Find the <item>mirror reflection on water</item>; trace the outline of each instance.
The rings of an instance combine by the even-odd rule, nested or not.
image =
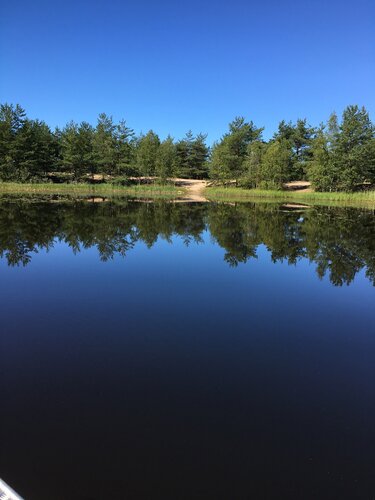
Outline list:
[[[375,421],[375,215],[363,209],[258,203],[184,203],[42,197],[1,197],[0,202],[0,243],[1,363],[0,470],[3,478],[27,499],[169,498],[370,498],[374,493]]]
[[[48,197],[20,198],[4,197],[0,202],[0,255],[9,266],[29,264],[35,254],[44,249],[50,251],[60,244],[68,245],[74,254],[95,247],[102,262],[118,256],[125,257],[141,242],[151,249],[160,238],[172,244],[178,238],[187,246],[192,243],[220,246],[224,251],[224,261],[233,267],[257,257],[259,248],[264,244],[273,262],[285,262],[295,265],[304,258],[315,265],[317,275],[321,278],[327,275],[333,285],[350,284],[358,272],[364,269],[369,280],[375,285],[375,217],[372,211],[351,208],[313,207],[291,204],[271,204],[239,203],[235,204],[150,202],[146,201],[113,201],[97,198],[82,200],[61,200]]]

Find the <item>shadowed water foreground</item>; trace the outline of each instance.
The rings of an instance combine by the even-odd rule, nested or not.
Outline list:
[[[0,476],[26,499],[177,498],[372,498],[375,494],[373,475],[375,464],[375,311],[375,214],[368,210],[258,203],[180,203],[114,200],[3,196],[0,200],[1,399],[0,430]]]

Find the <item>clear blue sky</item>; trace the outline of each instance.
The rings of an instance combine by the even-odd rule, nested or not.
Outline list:
[[[86,120],[94,124],[98,113],[104,111],[118,119],[123,118],[138,132],[152,128],[163,137],[169,132],[179,139],[190,127],[194,132],[207,131],[209,143],[220,137],[233,117],[240,114],[266,128],[266,137],[274,132],[280,120],[306,117],[314,125],[327,118],[333,110],[341,112],[345,105],[356,103],[365,105],[375,120],[375,0],[315,0],[293,1],[289,0],[173,1],[168,0],[150,1],[103,0],[95,1],[12,0],[0,2],[0,101],[20,103],[32,118],[41,118],[52,126],[61,126],[68,120]]]

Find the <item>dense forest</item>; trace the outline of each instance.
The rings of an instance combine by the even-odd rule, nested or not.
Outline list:
[[[214,241],[225,251],[223,257],[229,266],[237,266],[257,257],[259,247],[265,244],[274,262],[285,261],[292,265],[305,258],[314,263],[318,276],[322,278],[327,275],[332,283],[337,286],[351,283],[358,272],[364,269],[369,280],[375,284],[375,262],[374,241],[375,219],[371,211],[328,207],[316,207],[301,211],[275,205],[246,203],[234,204],[173,204],[161,201],[152,202],[108,201],[104,203],[93,203],[75,199],[51,203],[50,197],[40,198],[7,196],[0,198],[0,258],[4,258],[10,266],[28,264],[33,256],[43,249],[50,250],[57,241],[64,242],[76,253],[95,246],[102,262],[118,256],[126,257],[140,241],[150,248],[161,238],[171,242],[173,238],[181,238],[186,245],[204,242],[204,234],[208,229]]]
[[[220,140],[209,147],[204,133],[194,135],[190,130],[181,140],[174,140],[170,135],[162,141],[153,130],[137,136],[124,120],[116,124],[110,115],[100,114],[95,127],[86,122],[79,123],[69,122],[64,128],[52,130],[45,122],[27,118],[25,111],[20,105],[2,104],[0,108],[0,180],[12,182],[77,182],[98,180],[96,174],[101,175],[103,180],[122,185],[140,177],[157,177],[162,183],[172,177],[179,177],[201,179],[208,178],[224,184],[236,182],[239,186],[251,188],[280,189],[288,181],[309,180],[317,191],[352,191],[371,188],[375,183],[375,129],[365,108],[354,105],[346,107],[340,119],[333,113],[327,123],[316,127],[310,126],[306,119],[300,119],[295,123],[282,121],[273,137],[268,142],[263,139],[263,129],[242,117],[236,117]]]

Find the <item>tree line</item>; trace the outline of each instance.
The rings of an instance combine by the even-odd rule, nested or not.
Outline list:
[[[125,183],[131,178],[156,177],[163,182],[174,176],[199,179],[210,178],[224,184],[232,183],[249,188],[280,189],[287,181],[310,180],[317,191],[353,191],[375,185],[375,128],[365,108],[352,105],[344,110],[340,120],[334,112],[325,124],[315,127],[310,126],[306,119],[298,119],[295,123],[281,121],[275,134],[268,142],[263,139],[264,128],[260,127],[242,117],[236,117],[229,125],[228,131],[210,148],[206,141],[207,135],[202,133],[195,135],[190,131],[181,140],[174,140],[170,135],[163,140],[153,131],[138,135],[122,120],[117,123],[105,113],[100,114],[95,127],[87,122],[76,123],[71,121],[65,127],[52,130],[45,122],[27,118],[25,111],[20,105],[2,104],[0,108],[0,181],[26,182],[59,180],[72,181],[93,180],[96,174],[101,174],[112,182]]]
[[[2,104],[0,108],[0,180],[5,181],[25,182],[53,179],[52,173],[60,174],[75,181],[93,178],[96,173],[118,179],[130,177],[156,176],[163,180],[173,176],[200,178],[207,178],[209,149],[206,143],[206,135],[202,134],[195,135],[189,130],[183,139],[176,141],[170,136],[163,140],[152,130],[138,136],[129,128],[124,120],[115,123],[112,117],[102,112],[99,116],[95,127],[84,121],[78,124],[72,121],[63,128],[52,130],[44,121],[27,119],[25,111],[20,105]]]

